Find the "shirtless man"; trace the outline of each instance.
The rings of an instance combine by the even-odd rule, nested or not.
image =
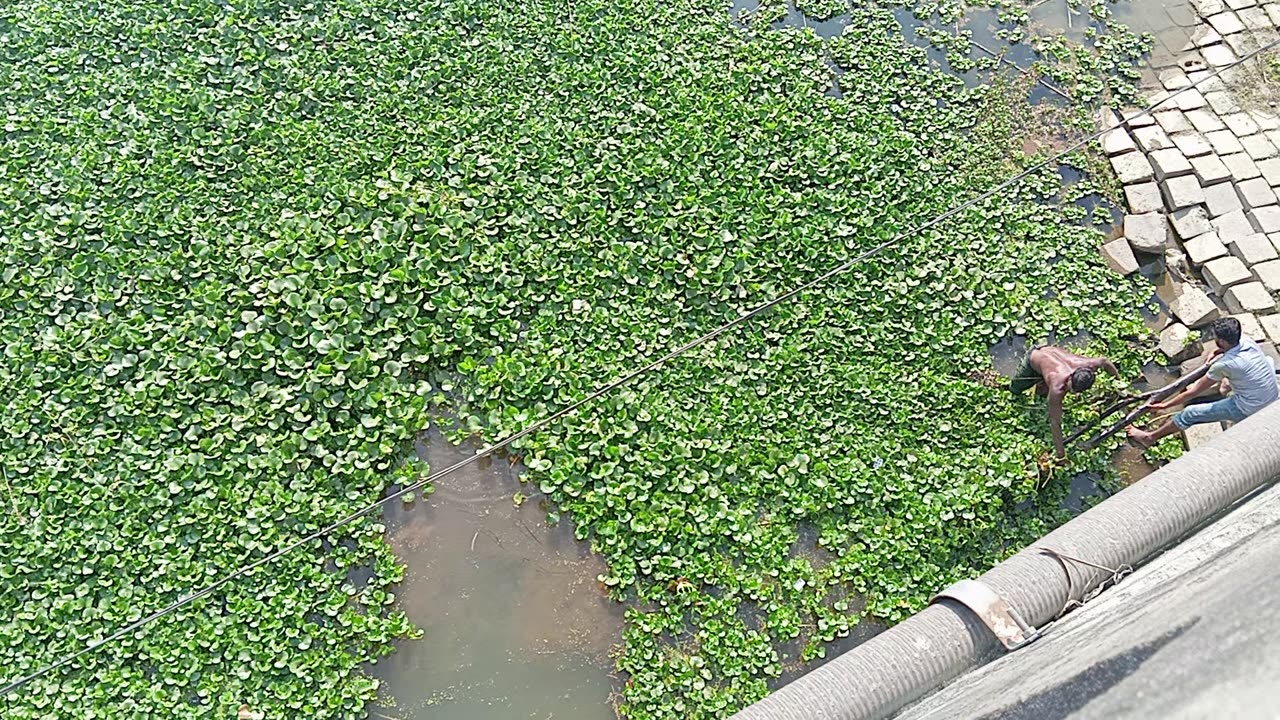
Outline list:
[[[1097,369],[1102,368],[1115,377],[1119,377],[1117,368],[1108,359],[1084,357],[1055,346],[1034,347],[1026,358],[1021,368],[1011,381],[1010,390],[1015,394],[1020,394],[1033,387],[1044,388],[1048,395],[1048,413],[1057,455],[1058,460],[1066,458],[1061,425],[1063,397],[1070,392],[1081,393],[1087,391],[1094,383]]]

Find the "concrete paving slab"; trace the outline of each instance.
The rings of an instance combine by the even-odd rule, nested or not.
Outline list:
[[[1195,130],[1203,134],[1224,130],[1226,127],[1216,114],[1206,108],[1201,108],[1184,111],[1185,116],[1192,124]],[[1194,91],[1188,91],[1179,95],[1187,95]]]
[[[1161,213],[1147,213],[1138,215],[1130,214],[1125,216],[1123,222],[1124,234],[1134,250],[1152,254],[1160,254],[1167,247],[1170,233],[1169,223],[1165,215]]]
[[[1251,223],[1262,232],[1267,234],[1280,233],[1280,206],[1274,205],[1267,206],[1253,209],[1248,214]]]
[[[1228,250],[1234,256],[1238,258],[1246,265],[1251,266],[1276,259],[1280,259],[1280,255],[1264,233],[1256,233],[1237,239],[1231,243],[1227,243]]]
[[[1280,292],[1280,260],[1275,260],[1254,265],[1250,269],[1255,279],[1266,287],[1268,291],[1274,294]]]
[[[1127,186],[1123,187],[1130,213],[1139,214],[1162,211],[1164,207],[1164,202],[1158,185],[1154,182],[1144,182]],[[1231,192],[1239,209],[1239,199],[1232,186]]]
[[[1128,241],[1123,237],[1100,246],[1101,252],[1105,261],[1112,270],[1122,275],[1128,275],[1138,271],[1139,265],[1132,249]]]
[[[1197,179],[1203,187],[1207,187],[1230,180],[1231,176],[1229,171],[1216,154],[1209,154],[1198,157],[1188,158]]]
[[[1247,282],[1253,282],[1254,278],[1248,267],[1237,257],[1227,256],[1210,261],[1202,266],[1202,274],[1209,286],[1215,294],[1222,296],[1229,287]]]
[[[1204,327],[1222,315],[1219,308],[1208,295],[1195,286],[1183,284],[1176,289],[1176,297],[1169,304],[1170,313],[1176,318],[1188,326],[1194,328]]]
[[[1120,182],[1125,185],[1144,182],[1154,178],[1154,170],[1144,153],[1134,152],[1121,155],[1113,156],[1110,161]]]
[[[1176,148],[1189,158],[1204,156],[1213,153],[1212,145],[1198,131],[1193,131],[1173,134],[1169,136]]]
[[[1203,191],[1205,198],[1205,207],[1210,218],[1215,218],[1228,213],[1242,210],[1243,206],[1233,183],[1228,181],[1203,187]]]
[[[1237,182],[1258,177],[1262,174],[1254,162],[1247,154],[1241,152],[1239,153],[1222,156],[1221,159],[1230,172],[1232,176]]]
[[[1278,152],[1276,146],[1265,136],[1261,134],[1257,134],[1238,139],[1244,150],[1255,162],[1276,156]]]
[[[1259,177],[1236,183],[1236,188],[1242,202],[1246,208],[1256,208],[1277,204],[1277,196],[1265,178]]]
[[[1169,178],[1193,173],[1193,168],[1189,160],[1175,147],[1165,148],[1148,153],[1148,158],[1154,170],[1156,179],[1163,182]]]
[[[1225,304],[1231,313],[1252,313],[1256,315],[1268,315],[1276,312],[1275,300],[1260,282],[1249,282],[1233,286],[1227,291],[1224,297]]]
[[[1170,221],[1178,238],[1185,241],[1213,231],[1213,227],[1203,206],[1198,205],[1178,210],[1170,214]]]
[[[1162,184],[1162,193],[1165,199],[1166,205],[1170,210],[1177,210],[1203,204],[1205,200],[1203,189],[1194,175],[1183,175],[1176,177],[1167,177]]]
[[[1184,248],[1188,258],[1194,265],[1198,267],[1211,260],[1229,255],[1227,248],[1221,241],[1216,232],[1210,232],[1198,236],[1184,242]]]
[[[1223,156],[1244,152],[1244,147],[1238,138],[1228,130],[1224,129],[1205,133],[1205,136],[1212,146],[1215,152]]]

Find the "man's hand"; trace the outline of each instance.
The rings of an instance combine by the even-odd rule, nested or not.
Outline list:
[[[1147,407],[1152,411],[1161,411],[1169,409],[1174,406],[1173,404],[1168,401],[1152,403]]]

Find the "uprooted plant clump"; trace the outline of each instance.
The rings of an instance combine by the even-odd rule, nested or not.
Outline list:
[[[642,363],[985,189],[1007,163],[1007,145],[969,143],[972,128],[989,117],[986,93],[930,69],[887,12],[863,8],[833,49],[844,99],[829,97],[828,51],[803,30],[749,33],[732,28],[719,2],[427,0],[224,3],[183,0],[17,2],[0,7],[0,106],[3,122],[0,330],[5,513],[0,521],[0,680],[28,673],[369,502],[423,469],[406,460],[406,442],[444,412],[461,419],[460,433],[494,439],[522,428]],[[984,568],[1057,521],[1061,483],[1038,490],[1036,464],[1046,439],[1042,408],[970,378],[1004,336],[1085,333],[1132,374],[1142,286],[1109,273],[1095,256],[1099,233],[1067,224],[1050,204],[1060,180],[1049,171],[900,243],[515,446],[529,473],[609,565],[601,583],[632,604],[617,663],[627,679],[619,709],[630,718],[719,718],[764,694],[784,642],[800,637],[810,658],[865,616],[898,621],[944,584]],[[401,570],[368,517],[8,696],[7,718],[227,717],[244,702],[272,717],[358,718],[378,688],[359,668],[414,631],[392,603]],[[828,562],[819,566],[792,554],[800,525],[814,528]],[[1101,453],[1074,459],[1079,468],[1103,468]],[[368,582],[347,571],[372,566]]]

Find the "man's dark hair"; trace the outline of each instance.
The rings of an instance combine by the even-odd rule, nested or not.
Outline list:
[[[1216,319],[1212,325],[1213,334],[1215,339],[1223,341],[1230,347],[1235,347],[1239,342],[1241,337],[1242,331],[1240,322],[1236,318],[1230,317]]]
[[[1073,372],[1070,378],[1072,390],[1076,392],[1083,392],[1091,388],[1095,380],[1095,370],[1088,368],[1080,368]]]

